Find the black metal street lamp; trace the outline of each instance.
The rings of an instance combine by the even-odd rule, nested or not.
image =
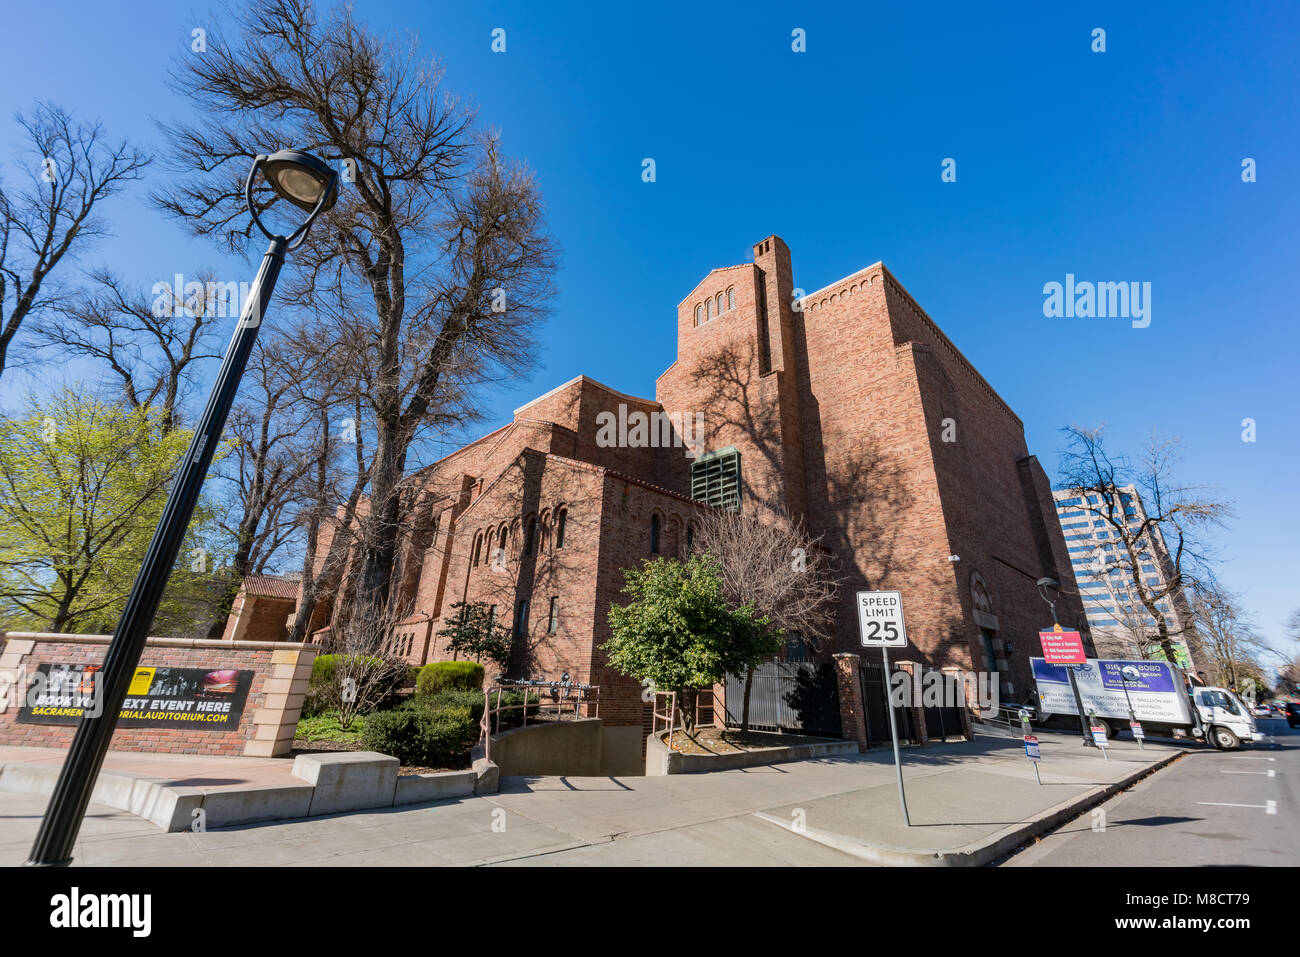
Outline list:
[[[268,156],[257,155],[245,184],[245,199],[255,224],[270,241],[205,408],[175,478],[164,509],[94,684],[102,705],[97,716],[82,715],[33,846],[27,866],[69,865],[79,828],[112,737],[134,671],[142,653],[163,591],[174,565],[248,359],[288,250],[298,247],[318,215],[333,206],[337,198],[337,173],[319,158],[299,150],[284,150]],[[272,233],[262,224],[253,201],[253,185],[259,169],[278,196],[309,213],[305,221],[287,237]]]
[[[1078,687],[1073,665],[1065,665],[1069,682],[1076,705],[1080,724],[1081,735],[1086,746],[1091,746],[1093,743]],[[1054,628],[1060,625],[1056,611],[1056,602],[1060,592],[1060,585],[1057,580],[1049,577],[1037,579],[1036,586],[1042,599],[1050,605]]]

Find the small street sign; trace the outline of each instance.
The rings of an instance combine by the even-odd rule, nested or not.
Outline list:
[[[1033,735],[1024,735],[1024,745],[1027,758],[1032,761],[1037,761],[1041,760],[1041,755],[1039,741],[1037,737]]]
[[[1130,729],[1135,738],[1140,739],[1144,738],[1144,731],[1140,722],[1135,720],[1130,721]]]
[[[862,647],[905,647],[907,643],[900,591],[858,591],[856,595],[860,627],[860,639]]]
[[[1046,663],[1059,665],[1084,664],[1087,660],[1079,631],[1066,631],[1058,624],[1051,629],[1038,632]]]
[[[1109,748],[1109,743],[1105,727],[1100,725],[1092,725],[1090,729],[1096,746],[1100,748]]]

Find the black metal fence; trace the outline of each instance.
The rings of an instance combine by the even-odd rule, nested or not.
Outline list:
[[[834,664],[780,661],[768,661],[755,669],[750,701],[750,729],[777,732],[794,732],[838,738],[841,734],[837,679]],[[725,703],[725,719],[727,727],[739,727],[742,723],[746,675],[727,676]]]
[[[888,708],[888,688],[884,676],[883,667],[880,662],[863,662],[859,668],[863,687],[865,719],[868,744],[882,744],[891,742]],[[895,719],[897,723],[899,740],[912,742],[917,740],[911,719],[912,711],[907,708],[895,708]]]

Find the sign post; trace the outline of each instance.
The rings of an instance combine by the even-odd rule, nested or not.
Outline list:
[[[1081,730],[1085,744],[1093,744],[1085,718],[1085,714],[1074,671],[1072,666],[1087,663],[1086,654],[1079,631],[1064,631],[1060,624],[1056,622],[1051,630],[1043,630],[1038,633],[1046,662],[1065,666],[1080,722]]]
[[[1041,760],[1041,752],[1038,739],[1032,732],[1027,711],[1021,708],[1019,715],[1021,719],[1024,744],[1026,755],[1033,767],[1037,784],[1042,785],[1038,764]]]
[[[882,652],[887,710],[889,717],[898,791],[904,824],[910,828],[910,819],[906,802],[896,721],[892,696],[892,682],[889,668],[888,647],[906,647],[906,635],[900,591],[861,591],[856,594],[859,616],[861,646],[866,647],[879,647]]]
[[[1139,681],[1141,677],[1140,673],[1135,666],[1129,665],[1121,668],[1121,676],[1130,718],[1130,729],[1138,743],[1140,750],[1144,750],[1144,731],[1133,710],[1132,701],[1129,691],[1129,681]]]

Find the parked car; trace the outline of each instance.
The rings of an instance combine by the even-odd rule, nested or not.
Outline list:
[[[1288,702],[1286,705],[1286,716],[1289,727],[1294,728],[1300,725],[1300,702]]]

